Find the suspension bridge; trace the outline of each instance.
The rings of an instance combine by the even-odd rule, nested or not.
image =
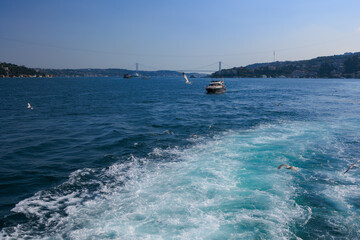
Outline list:
[[[124,69],[133,70],[137,72],[142,71],[159,71],[164,70],[168,71],[187,72],[209,73],[210,73],[223,70],[222,69],[223,64],[224,65],[229,68],[233,68],[233,66],[231,66],[221,61],[219,61],[207,65],[201,66],[196,67],[191,69],[164,69],[163,67],[159,67],[151,66],[145,64],[139,63],[138,62]]]

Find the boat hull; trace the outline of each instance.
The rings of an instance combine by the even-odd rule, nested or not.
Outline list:
[[[213,94],[224,93],[226,90],[226,88],[210,88],[208,87],[206,88],[207,94]]]
[[[123,78],[129,79],[134,77],[133,76],[129,74],[124,74]]]

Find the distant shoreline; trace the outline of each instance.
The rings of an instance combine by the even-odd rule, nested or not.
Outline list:
[[[337,55],[324,57],[318,57],[310,60],[274,62],[266,63],[259,63],[250,65],[243,67],[236,67],[229,69],[224,69],[211,74],[211,78],[226,78],[241,77],[254,78],[252,77],[261,78],[330,78],[340,79],[345,78],[353,79],[360,78],[360,52],[356,53],[346,53],[341,55]]]
[[[352,79],[356,79],[360,78],[360,52],[355,53],[347,53],[340,55],[321,57],[308,60],[275,62],[251,64],[244,67],[236,67],[215,72],[209,75],[194,72],[189,74],[198,77],[204,77],[208,76],[212,78],[305,78],[328,79],[341,79],[345,78]],[[75,77],[122,77],[126,74],[138,74],[144,77],[182,77],[182,72],[169,70],[147,71],[137,71],[125,69],[117,69],[113,68],[105,69],[53,69],[29,68],[8,63],[0,63],[0,78],[30,78]]]

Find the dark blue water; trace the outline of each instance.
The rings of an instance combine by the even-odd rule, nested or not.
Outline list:
[[[343,171],[360,157],[360,80],[341,79],[226,79],[227,92],[219,95],[206,95],[204,87],[211,79],[194,79],[192,85],[186,85],[181,78],[126,79],[118,78],[55,78],[51,79],[0,79],[0,224],[2,238],[57,239],[197,239],[356,239],[360,238],[360,184],[358,178],[359,170],[355,168],[344,175]],[[276,169],[282,162],[297,166],[298,173],[284,169]],[[27,108],[28,101],[33,106],[33,110]]]

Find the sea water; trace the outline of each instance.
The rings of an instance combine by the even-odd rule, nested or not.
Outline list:
[[[189,86],[180,78],[127,79],[117,78],[54,78],[50,79],[0,79],[0,215],[1,239],[360,239],[360,194],[359,169],[353,168],[347,174],[343,174],[347,167],[360,158],[360,80],[338,79],[226,79],[227,93],[209,96],[205,92],[205,86],[211,79],[197,78]],[[276,168],[284,163],[295,166],[298,171]],[[28,101],[33,106],[32,110],[27,108]]]

